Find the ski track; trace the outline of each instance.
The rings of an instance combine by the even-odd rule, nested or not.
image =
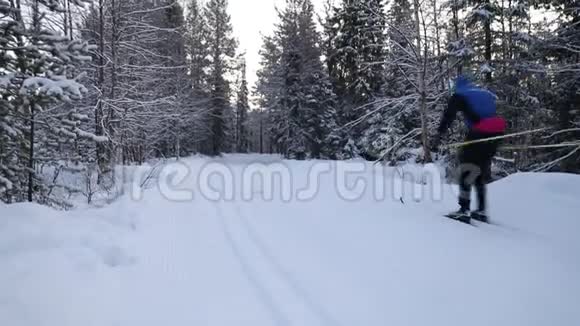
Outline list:
[[[308,292],[293,275],[284,268],[275,255],[258,234],[237,204],[220,203],[216,208],[227,241],[249,283],[254,287],[257,299],[259,299],[275,321],[277,325],[301,325],[305,323],[315,325],[342,326],[339,322],[329,314],[324,307],[314,300]],[[229,213],[224,213],[223,207],[228,207]],[[250,261],[259,262],[251,265]],[[247,259],[250,255],[254,259]]]
[[[258,276],[257,270],[251,266],[247,257],[241,250],[242,246],[240,241],[236,241],[228,221],[232,219],[227,217],[223,213],[220,205],[216,205],[216,208],[222,230],[230,248],[248,281],[254,288],[257,299],[259,299],[275,321],[276,321],[276,325],[291,325],[290,320],[285,315],[280,308],[280,305],[275,302],[274,295],[274,291],[268,289]],[[247,244],[245,247],[248,248]]]
[[[241,208],[237,205],[235,207],[236,214],[241,223],[242,227],[255,246],[269,263],[275,273],[285,281],[290,287],[297,299],[307,307],[312,313],[318,317],[319,323],[321,325],[342,326],[320,303],[313,300],[312,296],[308,292],[294,276],[286,270],[276,257],[276,256],[268,247],[256,231],[247,217],[243,213]]]

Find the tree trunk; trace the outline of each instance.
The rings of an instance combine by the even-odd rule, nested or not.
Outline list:
[[[455,41],[459,41],[460,40],[459,19],[459,15],[457,5],[457,0],[453,0],[453,7],[452,11],[453,17],[452,19],[453,29],[455,36]],[[457,66],[457,74],[460,75],[463,73],[463,62],[459,62]],[[459,60],[462,61],[462,59]]]
[[[508,50],[508,59],[511,60],[513,56],[513,51],[512,53],[513,45],[513,15],[510,13],[510,15],[508,15],[508,27],[509,29],[508,34],[508,46],[507,44]],[[512,0],[508,0],[508,7],[510,12],[512,11]]]
[[[179,161],[181,158],[180,152],[181,150],[181,143],[179,131],[177,131],[175,137],[176,145],[175,143],[176,159]]]
[[[110,101],[114,101],[116,97],[117,77],[117,63],[118,29],[118,15],[117,0],[111,0],[111,15],[112,19],[111,44],[111,78],[110,97]],[[114,122],[115,114],[113,105],[108,105],[107,122],[108,132],[110,139],[108,143],[108,162],[111,166],[111,171],[114,173],[115,162],[117,157],[116,150],[113,140],[115,132]]]
[[[492,19],[493,18],[489,17],[484,20],[483,24],[484,32],[484,55],[485,63],[491,68],[492,64],[492,33],[491,29]],[[492,73],[490,68],[485,72],[485,82],[489,85],[492,81]],[[491,12],[491,7],[490,0],[485,0],[485,9]]]
[[[502,51],[503,61],[507,61],[508,58],[507,49],[506,29],[505,24],[505,0],[501,0],[501,19],[502,39]],[[503,69],[505,74],[505,63]]]
[[[34,176],[35,172],[34,167],[35,169],[34,159],[35,153],[34,149],[35,129],[35,103],[31,101],[30,106],[30,119],[29,142],[29,148],[28,167],[29,171],[28,172],[28,201],[33,203],[34,191]]]
[[[437,4],[437,0],[433,0],[432,2],[433,6],[433,16],[434,22],[433,20],[435,31],[435,38],[436,36],[435,43],[436,51],[439,63],[438,64],[438,69],[439,73],[441,76],[441,90],[445,90],[445,82],[443,76],[444,67],[441,64],[442,60],[441,59],[441,49],[440,30],[440,26],[438,20],[439,13],[438,11]]]
[[[95,134],[98,136],[103,136],[104,134],[103,124],[104,110],[103,106],[104,94],[105,63],[104,59],[105,55],[104,27],[105,23],[104,18],[104,0],[99,0],[99,45],[98,54],[97,83],[97,87],[100,94],[97,100],[97,104],[95,114]],[[106,170],[105,147],[104,143],[98,142],[96,145],[96,159],[98,166],[97,184],[102,184],[102,173]]]
[[[421,24],[419,12],[420,8],[419,0],[414,0],[414,9],[417,50],[417,55],[418,83],[420,102],[419,101],[421,118],[422,138],[422,142],[424,154],[424,162],[427,163],[432,161],[429,143],[429,135],[427,125],[427,107],[425,73],[426,75],[426,58],[423,58],[421,53],[423,48],[421,37]]]
[[[261,109],[260,114],[260,127],[259,144],[259,148],[260,154],[264,154],[264,135],[263,116],[263,109]]]
[[[68,11],[68,0],[64,0],[64,7],[65,11],[61,14],[63,14],[63,28],[64,34],[65,36],[69,36],[69,39],[72,37],[68,35],[69,29],[68,24],[69,26],[69,23],[68,18],[69,20]]]
[[[70,0],[66,0],[67,2],[67,8],[69,19],[68,17],[69,25],[69,32],[70,40],[73,40],[73,26],[72,11],[71,7]]]
[[[30,100],[29,107],[30,112],[29,133],[29,140],[28,175],[28,201],[31,202],[34,200],[34,192],[35,184],[34,186],[35,164],[35,150],[34,146],[35,132],[36,104],[34,100]],[[41,32],[41,15],[38,0],[33,1],[32,12],[33,40],[32,42],[35,43],[37,42],[37,37],[39,37]],[[33,71],[33,74],[38,74],[38,71]]]
[[[491,67],[492,55],[492,43],[491,24],[491,20],[486,20],[484,24],[485,36],[485,59],[487,64]],[[485,75],[485,79],[487,84],[490,84],[492,80],[492,73],[491,71],[487,71]]]

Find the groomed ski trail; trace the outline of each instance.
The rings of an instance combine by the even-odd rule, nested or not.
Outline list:
[[[332,317],[325,307],[315,301],[303,286],[278,260],[277,256],[267,245],[238,205],[222,203],[216,207],[225,236],[241,267],[249,282],[255,287],[257,296],[270,313],[277,325],[299,325],[314,322],[319,325],[341,326],[341,323]],[[225,213],[223,207],[229,207]]]
[[[580,241],[577,236],[580,223],[575,215],[580,209],[576,196],[580,182],[577,176],[557,175],[517,175],[491,185],[491,215],[500,225],[479,225],[475,229],[440,216],[455,208],[455,195],[447,188],[443,202],[379,199],[366,192],[356,201],[344,200],[338,196],[331,176],[322,177],[320,190],[312,200],[299,202],[256,198],[250,200],[211,201],[198,194],[191,202],[170,201],[151,188],[138,203],[125,198],[109,207],[60,213],[34,206],[0,206],[0,264],[0,325],[31,326],[175,325],[329,326],[380,325],[422,326],[426,325],[519,326],[580,325],[580,311],[576,308],[580,298]],[[257,156],[228,156],[219,160],[239,176],[247,164],[254,162],[280,162],[278,158]],[[304,181],[313,162],[284,161],[297,184]],[[210,161],[202,158],[185,160],[191,171],[198,171]],[[198,183],[193,173],[182,185],[192,188]],[[374,180],[376,174],[362,174],[365,180]],[[255,188],[254,193],[262,195],[263,189]]]

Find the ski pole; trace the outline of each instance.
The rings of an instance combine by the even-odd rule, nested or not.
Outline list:
[[[539,149],[555,148],[576,147],[576,146],[580,147],[580,141],[578,142],[564,143],[560,144],[538,145],[532,145],[526,146],[528,145],[514,146],[502,146],[498,149],[501,151],[514,150]]]
[[[532,130],[505,135],[476,140],[469,141],[465,142],[451,144],[443,146],[441,147],[444,148],[453,149],[463,147],[469,145],[491,141],[504,139],[516,137],[518,136],[531,134],[541,132],[549,129],[551,128],[542,128],[540,129]]]

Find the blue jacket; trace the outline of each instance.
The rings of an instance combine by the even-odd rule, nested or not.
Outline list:
[[[464,116],[466,126],[471,133],[483,123],[487,127],[491,123],[494,134],[498,129],[497,123],[501,124],[503,120],[497,117],[497,103],[495,94],[487,90],[480,88],[473,84],[467,79],[463,77],[459,77],[456,82],[456,90],[454,94],[450,99],[448,107],[445,111],[439,127],[439,133],[442,134],[446,132],[455,119],[458,112],[462,112]],[[501,125],[498,130],[502,130]]]

